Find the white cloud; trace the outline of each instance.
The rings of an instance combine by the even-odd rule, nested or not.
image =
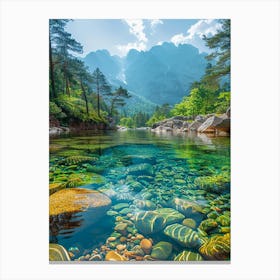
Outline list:
[[[191,44],[198,48],[200,52],[207,51],[209,51],[208,50],[203,40],[203,35],[209,36],[210,35],[214,35],[216,34],[218,29],[220,29],[221,25],[220,23],[215,20],[212,19],[208,20],[200,20],[189,28],[185,36],[183,33],[174,35],[170,40],[172,42],[177,46],[180,44]]]
[[[124,19],[126,20],[122,20],[129,26],[129,32],[135,36],[137,40],[134,42],[130,42],[125,45],[118,45],[116,46],[119,51],[121,56],[125,56],[128,53],[130,49],[135,49],[139,51],[143,51],[147,49],[147,44],[148,40],[144,31],[145,27],[144,25],[144,21],[140,19]]]
[[[132,42],[130,43],[129,43],[125,45],[118,45],[116,46],[120,53],[120,56],[124,56],[130,51],[128,50],[135,49],[139,51],[143,51],[147,50],[147,45],[143,42]]]
[[[143,20],[139,19],[125,19],[124,21],[128,24],[129,28],[129,32],[134,35],[137,39],[138,41],[147,42],[148,40],[144,31],[145,26],[144,25]]]
[[[163,24],[163,21],[159,19],[153,19],[151,20],[150,21],[151,29],[154,31],[157,25],[162,24]]]

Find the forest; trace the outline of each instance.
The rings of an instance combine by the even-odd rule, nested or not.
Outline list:
[[[51,19],[49,23],[49,83],[50,101],[49,105],[50,125],[58,125],[68,127],[74,124],[86,123],[87,124],[103,124],[103,127],[114,128],[118,125],[131,128],[150,126],[159,121],[174,116],[187,116],[193,119],[199,115],[206,115],[212,113],[219,115],[225,112],[230,105],[230,20],[220,20],[221,24],[221,28],[215,35],[203,38],[207,47],[211,49],[211,53],[206,56],[207,64],[203,77],[198,81],[194,81],[191,85],[190,89],[180,102],[174,105],[166,104],[156,106],[153,113],[143,112],[126,113],[125,106],[127,101],[131,96],[128,90],[122,86],[117,87],[110,85],[106,77],[98,67],[92,73],[84,62],[76,56],[83,52],[83,46],[73,38],[71,34],[67,32],[65,27],[70,20],[60,19]]]

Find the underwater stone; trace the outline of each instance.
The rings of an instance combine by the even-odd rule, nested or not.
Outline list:
[[[56,192],[65,188],[66,188],[66,185],[62,183],[51,183],[53,184],[49,184],[49,195],[50,195]]]
[[[152,247],[152,242],[148,239],[145,238],[141,240],[140,244],[141,248],[146,254],[150,254]]]
[[[115,211],[109,210],[109,212],[108,210],[106,214],[109,216],[115,216],[119,214],[119,213]]]
[[[199,226],[199,228],[203,231],[208,233],[208,232],[212,230],[218,226],[218,224],[215,220],[211,219],[207,219],[203,221],[202,221]]]
[[[112,208],[117,211],[122,209],[125,208],[129,207],[129,204],[127,203],[119,203],[115,205],[112,207]]]
[[[222,215],[216,218],[216,222],[222,226],[229,226],[230,224],[230,217],[225,215]]]
[[[97,161],[99,159],[95,157],[82,156],[79,155],[75,156],[70,156],[65,159],[59,162],[66,165],[73,165],[81,163]]]
[[[129,208],[124,208],[118,213],[122,215],[127,215],[127,214],[132,212],[133,211]]]
[[[201,243],[201,241],[196,231],[186,226],[177,223],[167,226],[164,230],[164,234],[170,237],[176,241],[183,246],[187,247],[192,248],[198,247]]]
[[[127,259],[123,256],[114,251],[109,251],[106,255],[105,257],[105,261],[126,261]]]
[[[183,251],[177,255],[174,259],[174,261],[203,261],[203,259],[201,255],[197,253],[192,252],[192,251],[185,250]]]
[[[110,198],[100,192],[87,189],[79,188],[72,188],[68,189],[64,189],[57,192],[51,195],[49,199],[49,215],[58,215],[64,213],[69,213],[87,211],[88,213],[91,209],[94,216],[94,210],[97,209],[101,210],[105,216],[107,210],[111,207],[111,202]]]
[[[62,246],[58,244],[50,243],[49,246],[49,261],[70,261],[70,257],[66,249]]]
[[[161,216],[152,211],[145,211],[141,212],[138,212],[135,216],[135,225],[138,230],[142,233],[145,234],[149,234],[158,232],[162,230],[165,226],[165,219]]]
[[[190,218],[187,218],[182,221],[182,225],[189,227],[193,229],[197,228],[196,227],[196,223],[195,220],[194,220]]]
[[[156,204],[150,200],[135,200],[134,203],[137,208],[145,210],[152,210],[156,208]]]
[[[126,169],[126,174],[133,175],[153,175],[153,166],[151,164],[145,163],[140,163],[142,164],[138,164],[132,165]]]
[[[128,225],[125,223],[119,223],[115,226],[114,230],[122,234],[122,235],[126,235],[127,231],[126,228],[127,230]]]
[[[214,236],[208,239],[199,249],[200,254],[206,259],[209,260],[229,260],[230,256],[230,235],[228,232],[227,234]]]
[[[185,199],[176,198],[173,200],[173,204],[178,211],[185,215],[185,217],[190,217],[197,213],[204,214],[203,207],[197,203],[193,201]]]
[[[154,210],[154,213],[158,214],[158,215],[163,217],[165,221],[165,224],[168,225],[181,222],[184,218],[184,215],[172,208],[160,208],[156,210]]]
[[[168,242],[162,241],[153,246],[151,254],[151,257],[155,259],[163,260],[167,260],[170,255],[172,251],[172,244]]]

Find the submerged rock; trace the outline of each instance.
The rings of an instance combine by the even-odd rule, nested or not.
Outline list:
[[[53,184],[49,184],[49,195],[50,195],[56,192],[65,188],[66,188],[66,185],[63,183],[51,183]]]
[[[70,257],[66,249],[62,246],[58,244],[50,243],[49,246],[49,260],[52,261],[70,261]]]
[[[139,163],[141,164],[137,164],[129,166],[126,170],[126,174],[133,175],[153,175],[154,171],[153,170],[153,166],[151,164],[147,163]]]
[[[214,236],[208,239],[199,249],[200,254],[206,259],[209,260],[229,260],[230,256],[230,235],[228,232],[227,234]]]
[[[65,213],[71,213],[87,211],[88,212],[92,212],[92,215],[94,215],[96,210],[102,210],[99,214],[99,216],[101,212],[105,215],[107,210],[111,207],[111,202],[110,198],[100,192],[87,189],[79,188],[72,188],[68,189],[64,189],[57,192],[51,195],[49,199],[49,215],[57,215]]]
[[[226,227],[230,225],[230,217],[226,215],[222,215],[216,218],[216,222],[222,226],[226,226]]]
[[[110,251],[106,254],[105,258],[105,261],[127,261],[127,258],[126,258],[118,253],[114,251]]]
[[[201,255],[197,253],[191,251],[185,250],[183,251],[177,255],[174,259],[174,261],[203,261],[203,259]]]
[[[175,198],[173,201],[174,208],[176,209],[187,217],[191,217],[195,215],[196,214],[200,214],[203,216],[204,213],[203,208],[201,205],[193,201],[185,199]]]
[[[164,234],[170,237],[177,242],[183,246],[190,248],[194,248],[198,247],[201,243],[201,241],[196,231],[186,226],[177,223],[167,226],[164,230]]]
[[[150,254],[152,247],[152,242],[148,239],[145,238],[141,240],[140,244],[141,248],[146,254]]]
[[[168,242],[166,242],[162,241],[154,245],[151,253],[151,257],[155,259],[162,260],[167,260],[171,254],[172,250],[172,244]]]
[[[146,234],[150,234],[158,232],[162,230],[165,226],[165,220],[163,217],[152,211],[145,211],[141,212],[138,212],[135,216],[135,225],[136,227],[141,233]]]
[[[154,210],[154,212],[165,219],[165,224],[168,225],[181,222],[184,218],[184,215],[172,208],[160,208],[156,210]]]
[[[196,227],[196,223],[195,220],[194,220],[190,218],[187,218],[182,221],[182,225],[189,227],[193,229],[197,228]]]
[[[205,220],[204,220],[200,223],[199,228],[203,231],[208,233],[210,231],[217,227],[218,227],[218,223],[213,219],[207,219]]]

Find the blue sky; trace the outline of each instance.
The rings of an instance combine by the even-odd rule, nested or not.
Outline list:
[[[71,33],[74,38],[83,45],[84,49],[83,57],[90,52],[100,49],[107,49],[113,55],[125,56],[130,49],[136,49],[140,51],[145,51],[156,45],[162,44],[162,42],[172,42],[176,45],[181,44],[191,44],[198,48],[200,52],[209,52],[202,39],[203,35],[214,35],[220,27],[218,20],[210,19],[124,19],[95,19],[91,20],[83,19],[77,19],[68,23],[66,30]]]

